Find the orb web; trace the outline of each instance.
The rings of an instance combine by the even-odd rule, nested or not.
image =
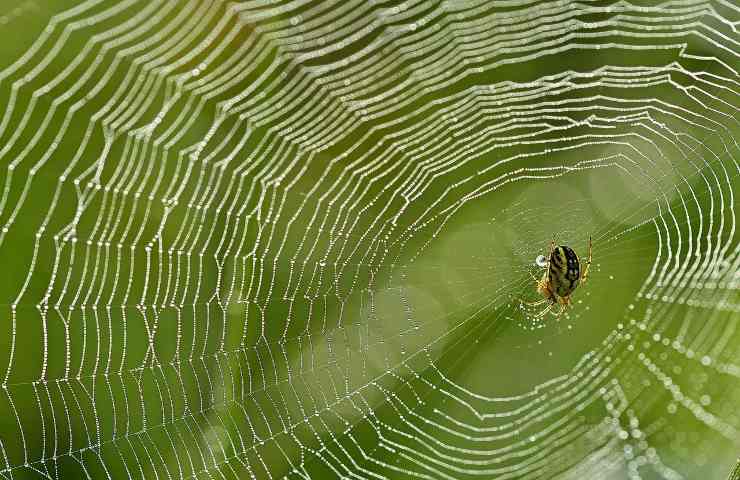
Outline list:
[[[0,32],[12,41],[0,52],[0,250],[4,264],[0,358],[0,475],[5,478],[254,478],[407,478],[430,479],[722,478],[734,465],[740,445],[740,296],[740,247],[736,230],[738,176],[738,7],[727,1],[643,2],[420,1],[266,2],[95,0],[55,3],[29,0],[0,11]],[[536,294],[535,280],[553,236],[581,254],[593,237],[591,279],[574,293],[574,306],[565,315],[531,323],[518,300]]]

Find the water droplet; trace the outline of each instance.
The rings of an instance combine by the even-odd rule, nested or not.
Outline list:
[[[546,258],[545,255],[540,255],[536,258],[535,263],[535,265],[539,267],[545,267],[547,264],[548,263]]]

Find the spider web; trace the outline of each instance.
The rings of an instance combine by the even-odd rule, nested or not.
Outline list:
[[[258,479],[300,478],[437,479],[724,478],[740,451],[740,247],[736,231],[738,174],[738,6],[728,1],[633,2],[615,1],[362,1],[320,2],[95,0],[57,3],[26,0],[0,6],[0,106],[0,252],[3,261],[0,350],[0,474],[3,478]],[[539,317],[521,301],[537,299],[533,278],[552,238],[584,256],[589,236],[594,240],[590,280],[574,293],[574,307],[560,317]]]

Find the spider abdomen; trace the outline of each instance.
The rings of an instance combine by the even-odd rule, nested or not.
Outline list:
[[[558,246],[553,249],[549,264],[548,280],[551,291],[560,297],[568,297],[577,287],[580,280],[580,263],[577,255],[574,250],[567,246]]]

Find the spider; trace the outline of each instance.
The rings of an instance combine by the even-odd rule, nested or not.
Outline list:
[[[592,244],[591,237],[589,237],[588,250],[588,259],[583,269],[581,269],[581,263],[578,256],[572,248],[562,245],[556,247],[554,239],[550,245],[550,250],[547,257],[548,261],[541,279],[537,279],[533,274],[532,278],[536,281],[538,293],[545,298],[535,302],[522,302],[534,306],[549,302],[548,306],[534,317],[538,319],[544,317],[554,306],[559,304],[560,308],[555,316],[559,317],[571,303],[572,294],[579,284],[587,280],[589,269],[592,259]]]

